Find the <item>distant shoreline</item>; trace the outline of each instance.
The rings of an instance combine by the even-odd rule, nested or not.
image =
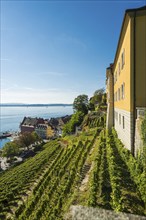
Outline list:
[[[0,104],[0,107],[62,107],[73,106],[73,104]]]

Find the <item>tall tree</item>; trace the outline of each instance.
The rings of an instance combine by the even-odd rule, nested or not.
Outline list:
[[[94,96],[99,95],[103,95],[105,91],[105,89],[103,88],[101,88],[99,89],[94,92]]]
[[[94,104],[100,104],[102,101],[105,90],[106,89],[102,88],[97,90],[94,92],[93,100]]]
[[[82,95],[80,95],[75,98],[73,104],[73,109],[76,111],[80,111],[84,113],[85,114],[89,113],[88,112],[88,96],[84,94]]]
[[[102,105],[105,106],[106,104],[106,95],[105,90],[106,89],[103,88],[99,89],[95,91],[93,96],[90,98],[89,103],[89,110],[93,111],[98,105],[98,107]]]
[[[29,132],[27,132],[23,133],[19,138],[19,141],[22,147],[26,147],[29,151],[29,147],[33,142],[34,144],[34,139],[33,135]]]

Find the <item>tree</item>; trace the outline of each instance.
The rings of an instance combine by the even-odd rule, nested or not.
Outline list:
[[[4,157],[10,157],[11,158],[19,154],[19,146],[14,142],[8,142],[8,144],[7,142],[3,148],[2,155]]]
[[[91,97],[89,101],[88,109],[92,111],[94,111],[95,110],[94,97]]]
[[[100,104],[102,102],[103,96],[105,91],[104,88],[103,88],[96,90],[94,93],[93,100],[94,104]]]
[[[107,103],[107,94],[105,92],[102,96],[102,102],[105,106]]]
[[[99,95],[103,95],[105,91],[105,89],[103,88],[101,88],[99,89],[94,92],[94,96]]]
[[[98,105],[98,107],[107,105],[106,104],[106,94],[104,88],[102,88],[97,90],[94,92],[94,93],[93,97],[90,98],[89,103],[89,110],[94,111],[97,105]]]
[[[22,136],[19,137],[19,141],[22,147],[26,147],[29,151],[29,146],[33,143],[35,142],[33,135],[29,132],[26,132],[20,135]]]
[[[85,114],[89,113],[88,112],[88,96],[84,94],[82,95],[80,95],[75,98],[73,104],[73,108],[75,111],[79,111],[84,113]]]
[[[33,140],[33,142],[40,141],[42,141],[42,139],[35,131],[31,133]]]

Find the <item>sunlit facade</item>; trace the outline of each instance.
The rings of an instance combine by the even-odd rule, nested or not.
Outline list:
[[[122,26],[118,44],[115,57],[114,62],[108,69],[107,67],[106,75],[107,97],[111,97],[107,101],[108,106],[107,115],[107,128],[114,126],[118,134],[118,136],[122,141],[126,148],[128,148],[134,155],[135,129],[135,124],[137,116],[137,113],[136,109],[140,107],[146,107],[146,6],[141,8],[135,9],[126,10]]]

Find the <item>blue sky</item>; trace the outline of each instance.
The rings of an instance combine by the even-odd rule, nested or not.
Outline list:
[[[1,1],[1,54],[0,58],[1,62],[1,103],[8,103],[72,103],[75,97],[81,94],[86,94],[91,97],[94,91],[105,86],[105,75],[106,69],[111,62],[113,62],[124,14],[126,9],[140,7],[146,4],[146,0],[136,1],[70,1],[12,1],[6,1]]]

